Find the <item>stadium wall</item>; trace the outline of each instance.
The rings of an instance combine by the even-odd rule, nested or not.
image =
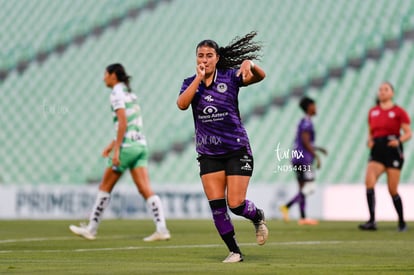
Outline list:
[[[97,190],[97,185],[82,186],[64,185],[55,186],[47,185],[5,185],[0,187],[0,219],[87,219],[92,208]],[[362,221],[367,219],[368,213],[366,203],[364,186],[360,184],[326,184],[318,186],[315,192],[307,198],[307,212],[309,217],[325,220],[355,220]],[[200,184],[194,184],[164,185],[154,185],[154,188],[163,201],[167,219],[189,218],[211,218],[210,209]],[[114,189],[110,206],[105,213],[105,218],[113,218],[140,219],[149,218],[144,200],[138,193],[133,185],[121,184]],[[297,191],[296,184],[254,184],[249,187],[248,198],[256,202],[259,207],[263,208],[268,218],[277,219],[281,218],[278,208],[282,203],[286,203]],[[383,184],[379,184],[376,189],[377,207],[377,220],[396,220],[396,215],[391,199],[388,194],[387,187]],[[414,211],[407,211],[414,208],[414,201],[408,199],[414,196],[414,184],[401,184],[400,189],[400,194],[403,200],[406,220],[414,220]],[[290,211],[292,219],[298,219],[299,210],[295,205]]]

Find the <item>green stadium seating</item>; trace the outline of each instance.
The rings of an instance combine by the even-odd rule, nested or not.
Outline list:
[[[367,128],[367,115],[369,108],[373,106],[378,86],[383,81],[388,80],[395,84],[396,92],[396,103],[403,107],[413,116],[414,99],[411,92],[414,82],[414,50],[411,43],[406,43],[398,53],[386,52],[383,58],[378,62],[368,61],[361,70],[348,70],[344,78],[340,80],[332,80],[321,90],[309,90],[307,94],[316,100],[318,107],[318,113],[314,120],[317,131],[317,144],[328,149],[329,156],[321,156],[322,162],[322,169],[317,171],[317,181],[324,183],[363,183],[368,153],[366,146]],[[297,124],[302,115],[297,99],[292,99],[284,106],[280,108],[272,108],[262,117],[254,117],[246,124],[255,156],[255,170],[253,178],[253,182],[281,183],[294,181],[293,173],[275,172],[277,165],[290,164],[286,161],[278,162],[275,152],[278,142],[282,148],[291,148],[295,133]],[[165,175],[171,180],[178,182],[182,174],[173,172],[176,167],[173,160],[167,159],[162,166],[154,167],[151,172],[155,181],[162,182]],[[412,140],[405,145],[405,151],[407,156],[402,175],[402,182],[411,182],[414,177],[414,161],[409,157],[414,148]],[[189,167],[194,163],[194,158],[187,158],[183,155],[179,164]],[[198,180],[195,175],[193,181]],[[166,170],[172,173],[161,172]]]
[[[14,1],[0,0],[0,18],[2,18],[2,24],[0,24],[0,30],[2,45],[0,54],[0,60],[6,60],[5,64],[2,61],[0,69],[11,69],[15,67],[19,61],[35,59],[36,53],[50,51],[58,45],[68,43],[73,39],[79,35],[83,35],[90,31],[95,27],[101,26],[109,23],[114,18],[125,16],[131,8],[136,8],[141,6],[148,2],[148,0],[102,0],[98,1],[88,0],[66,0],[60,1],[38,0],[28,0]]]
[[[366,132],[365,117],[380,82],[388,79],[395,83],[397,101],[408,110],[414,106],[410,90],[413,85],[413,46],[406,41],[401,49],[386,50],[384,42],[393,39],[402,40],[404,33],[413,29],[412,18],[414,3],[408,0],[388,1],[384,0],[294,1],[271,0],[255,1],[228,1],[212,0],[205,5],[189,5],[187,0],[159,1],[154,9],[143,10],[136,18],[127,18],[128,12],[149,2],[108,0],[100,1],[59,1],[35,0],[9,1],[1,0],[0,18],[4,19],[0,27],[2,45],[0,69],[13,69],[20,61],[31,60],[38,53],[51,50],[61,43],[69,43],[65,51],[52,53],[42,62],[30,62],[26,71],[19,73],[13,70],[0,85],[0,91],[6,91],[0,103],[3,112],[0,155],[8,157],[0,160],[0,180],[4,183],[82,183],[99,181],[105,164],[99,153],[114,135],[108,99],[109,93],[102,81],[105,66],[114,62],[122,62],[133,77],[132,87],[139,97],[144,116],[144,126],[151,153],[167,152],[162,162],[150,162],[151,178],[158,183],[179,183],[199,181],[194,146],[190,141],[194,134],[191,111],[180,112],[175,103],[183,79],[195,73],[195,46],[201,39],[210,38],[225,46],[236,35],[240,36],[256,29],[264,46],[262,60],[256,62],[266,70],[268,76],[262,83],[241,89],[239,102],[255,155],[254,181],[270,183],[295,181],[292,173],[276,173],[277,161],[275,151],[277,144],[287,148],[292,144],[296,125],[301,116],[297,97],[292,96],[292,88],[303,86],[306,93],[316,97],[320,110],[315,122],[318,132],[318,141],[330,149],[330,155],[323,158],[323,169],[318,172],[318,181],[327,183],[362,182],[367,153],[365,146]],[[82,44],[73,43],[74,38],[106,24],[99,36],[89,35]],[[412,180],[414,163],[408,158],[402,179],[406,182]],[[339,79],[327,77],[331,67],[344,67],[344,75]],[[367,50],[381,48],[379,62],[366,58]],[[359,58],[363,61],[361,70],[354,70],[348,66],[349,58]],[[323,76],[326,85],[316,89],[310,88],[310,81]],[[284,106],[271,106],[274,99],[283,96],[289,97]],[[108,22],[121,17],[119,26],[113,29]],[[178,144],[184,144],[183,153],[171,149]],[[262,115],[254,115],[258,107],[262,107]],[[408,142],[406,150],[413,149]],[[130,181],[127,176],[122,181]]]

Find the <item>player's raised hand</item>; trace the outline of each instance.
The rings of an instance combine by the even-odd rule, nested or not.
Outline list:
[[[252,71],[251,71],[253,64],[250,60],[244,60],[242,63],[238,72],[237,75],[238,76],[242,75],[243,80],[244,79],[246,79],[250,76],[252,76]]]
[[[327,155],[328,153],[328,152],[325,148],[321,147],[318,147],[318,152],[319,150],[322,154]]]
[[[198,64],[196,68],[197,76],[203,78],[205,77],[205,65],[203,63],[199,63],[201,64]]]

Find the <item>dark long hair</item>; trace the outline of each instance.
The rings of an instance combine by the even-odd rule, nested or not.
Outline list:
[[[218,62],[215,66],[219,69],[223,69],[238,68],[244,60],[256,60],[260,59],[260,55],[257,53],[261,50],[262,46],[259,42],[251,41],[257,35],[257,31],[252,31],[244,36],[240,38],[241,37],[236,37],[232,40],[228,46],[224,47],[219,47],[215,41],[211,40],[204,40],[199,43],[196,48],[197,49],[203,46],[207,46],[213,48],[220,57]]]
[[[125,69],[122,64],[118,63],[115,63],[108,66],[107,65],[106,71],[110,74],[115,73],[116,77],[117,77],[118,81],[123,82],[126,86],[129,92],[131,92],[130,83],[131,76],[130,76],[126,73]]]

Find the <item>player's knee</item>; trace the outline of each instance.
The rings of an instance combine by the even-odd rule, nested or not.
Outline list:
[[[314,193],[316,189],[316,184],[313,182],[309,182],[305,184],[301,190],[302,190],[303,195],[308,196]]]
[[[227,195],[227,204],[229,208],[236,208],[240,206],[245,204],[245,196],[238,194],[231,194],[231,193]]]
[[[388,190],[390,195],[392,196],[390,197],[393,197],[397,195],[398,195],[398,189],[396,188],[389,188]]]
[[[147,199],[155,194],[152,189],[148,186],[143,187],[141,186],[137,186],[138,188],[138,192],[145,198],[143,199]]]
[[[395,196],[398,195],[398,182],[389,182],[388,185],[388,189],[389,193],[391,196]]]
[[[229,204],[229,207],[230,211],[236,215],[242,215],[245,207],[245,201],[242,202],[242,203],[235,207],[231,207]]]
[[[375,186],[377,180],[375,176],[368,177],[367,175],[365,182],[365,187],[368,189],[373,189]]]

